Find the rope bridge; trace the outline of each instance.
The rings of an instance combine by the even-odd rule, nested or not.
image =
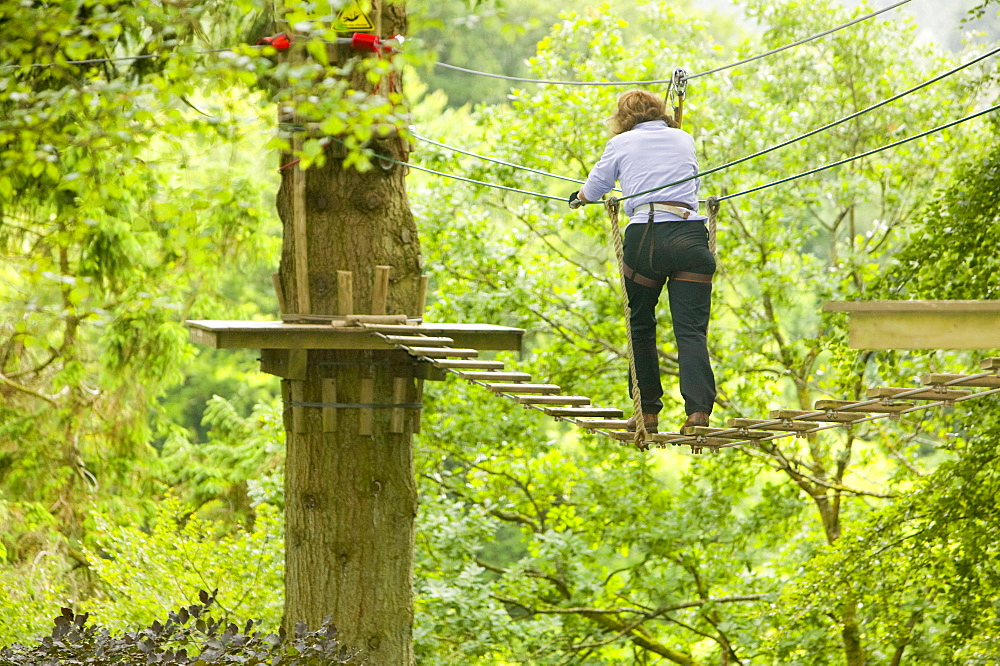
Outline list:
[[[945,406],[1000,393],[1000,356],[982,360],[981,372],[966,374],[929,374],[922,377],[920,387],[877,387],[868,389],[865,400],[817,400],[812,410],[777,409],[770,412],[767,419],[730,418],[725,428],[688,427],[679,432],[647,433],[643,430],[629,432],[621,409],[592,406],[590,397],[561,394],[561,386],[548,383],[531,383],[531,374],[506,370],[503,361],[477,359],[478,349],[453,347],[452,338],[421,335],[415,325],[360,324],[374,336],[422,361],[528,408],[622,443],[634,442],[640,450],[686,445],[695,453],[755,444],[786,437],[804,437],[824,430],[847,427],[885,418],[895,420],[908,413]]]

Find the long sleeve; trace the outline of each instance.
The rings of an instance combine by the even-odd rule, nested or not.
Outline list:
[[[592,169],[585,183],[581,189],[581,194],[589,201],[597,201],[613,189],[618,178],[618,153],[610,141],[605,147],[602,156]]]

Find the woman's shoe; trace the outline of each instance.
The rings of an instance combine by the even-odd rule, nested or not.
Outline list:
[[[709,413],[699,411],[689,414],[681,429],[682,433],[684,428],[697,426],[706,427],[709,425]]]
[[[658,416],[655,414],[642,413],[645,429],[647,433],[654,434],[658,432]],[[636,432],[638,423],[637,416],[633,415],[628,421],[626,426],[627,432]]]

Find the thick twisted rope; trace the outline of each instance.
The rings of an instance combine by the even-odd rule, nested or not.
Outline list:
[[[617,261],[622,303],[626,321],[627,345],[630,375],[631,394],[633,399],[634,418],[636,422],[635,441],[636,447],[640,450],[648,450],[649,446],[646,442],[647,433],[642,411],[641,400],[637,378],[631,327],[631,314],[626,287],[624,269],[624,255],[622,234],[619,222],[620,201],[612,196],[605,203],[610,219],[614,249]]]

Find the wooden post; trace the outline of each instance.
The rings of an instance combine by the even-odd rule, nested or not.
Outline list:
[[[374,409],[369,407],[364,407],[360,409],[358,432],[360,436],[372,436],[374,423]],[[372,404],[374,401],[374,379],[370,378],[361,378],[359,384],[359,404]]]
[[[301,406],[292,406],[292,412],[293,428],[295,433],[303,433],[307,432],[305,420],[305,408]],[[290,398],[293,403],[300,403],[305,402],[304,396],[305,382],[301,380],[288,380],[290,388]]]
[[[279,309],[279,313],[283,314],[287,313],[286,303],[282,286],[281,287],[280,274],[278,273],[272,273],[272,283],[274,288]]]
[[[386,314],[388,295],[389,279],[391,267],[383,265],[376,265],[374,273],[374,285],[371,309],[371,314],[376,315],[382,315]]]
[[[295,266],[297,309],[297,314],[309,314],[311,310],[309,287],[309,273],[308,250],[306,196],[306,172],[301,167],[301,162],[295,169],[293,179],[293,213]],[[296,138],[297,149],[301,149],[302,142],[301,138]]]
[[[408,378],[396,377],[393,381],[393,404],[400,405],[406,402],[406,390],[409,383]],[[394,407],[391,412],[390,433],[404,433],[405,416],[406,410],[402,407]]]
[[[322,385],[322,402],[328,404],[332,404],[337,402],[337,397],[336,380],[331,378],[324,378]],[[337,409],[332,407],[324,407],[322,410],[323,426],[323,430],[328,433],[337,431]]]
[[[337,295],[337,314],[344,315],[353,314],[353,273],[350,271],[337,270],[337,276],[338,288]]]

